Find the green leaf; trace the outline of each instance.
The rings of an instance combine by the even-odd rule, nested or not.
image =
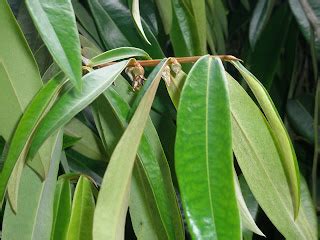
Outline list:
[[[71,120],[76,114],[82,110],[87,106],[104,91],[109,87],[116,78],[123,70],[127,65],[129,61],[123,61],[116,64],[93,71],[86,75],[82,79],[82,92],[79,91],[73,87],[62,95],[56,102],[51,109],[46,115],[35,132],[29,152],[30,157],[33,157],[46,138],[47,138],[54,132],[59,128],[63,126]]]
[[[208,56],[204,56],[195,63],[188,76],[182,91],[178,112],[177,121],[177,131],[175,151],[175,166],[183,204],[189,229],[194,239],[208,238],[213,239],[241,239],[240,217],[235,192],[233,174],[233,161],[231,141],[231,125],[228,93],[226,83],[226,78],[223,66],[220,59]]]
[[[258,227],[255,222],[247,206],[243,196],[242,193],[239,182],[238,178],[235,171],[234,175],[235,185],[236,194],[241,218],[242,228],[247,229],[261,236],[265,236]]]
[[[96,23],[100,35],[104,44],[105,48],[109,50],[120,47],[127,47],[131,46],[143,49],[153,58],[163,58],[164,56],[158,41],[154,35],[151,31],[148,25],[141,19],[143,28],[146,35],[151,44],[151,45],[142,40],[141,37],[134,27],[134,23],[131,17],[130,10],[125,6],[121,0],[92,0],[87,2],[88,3]]]
[[[129,208],[132,225],[137,239],[143,239],[154,240],[158,239],[159,235],[159,230],[156,228],[160,226],[158,226],[153,223],[154,222],[155,214],[149,211],[148,206],[150,203],[150,199],[146,198],[146,192],[144,188],[142,188],[140,182],[144,181],[141,179],[137,180],[135,176],[139,176],[135,167],[133,170],[133,176],[131,182],[130,197]]]
[[[128,3],[130,7],[131,11],[131,13],[133,17],[135,24],[139,31],[139,32],[147,43],[151,45],[151,44],[147,38],[144,32],[141,21],[139,5],[139,0],[129,0]]]
[[[6,240],[17,239],[28,239],[37,240],[50,239],[51,229],[53,218],[54,190],[55,188],[59,165],[59,161],[62,147],[62,135],[61,132],[48,140],[57,144],[53,145],[51,154],[46,156],[50,162],[50,167],[47,179],[43,181],[39,178],[37,174],[27,166],[23,169],[18,196],[18,203],[19,209],[15,214],[8,203],[6,206],[4,215],[3,226],[2,239]]]
[[[202,54],[206,53],[206,47],[207,49],[206,41],[207,43],[206,33],[207,29],[206,28],[206,21],[207,23],[206,14],[206,1],[204,0],[196,0],[198,1],[189,0],[190,2],[192,12],[193,12],[195,24],[197,28],[194,31],[196,30],[198,35],[200,45],[202,53]]]
[[[156,4],[161,18],[165,33],[168,34],[170,33],[172,25],[172,5],[171,0],[155,0],[155,2]]]
[[[314,132],[313,121],[314,121],[312,116],[303,104],[303,102],[299,99],[291,99],[293,100],[288,100],[287,105],[287,116],[290,123],[294,130],[300,135],[307,140],[310,144],[314,144]]]
[[[106,63],[121,60],[126,58],[137,57],[142,57],[146,59],[151,59],[149,55],[143,50],[137,48],[129,47],[121,47],[119,48],[113,49],[98,55],[89,60],[89,66],[95,66]]]
[[[23,165],[24,165],[33,134],[42,119],[57,97],[65,81],[63,74],[59,74],[40,90],[25,111],[25,113],[20,120],[11,140],[6,159],[0,175],[0,199],[3,199],[9,179],[13,170],[16,172],[12,175],[16,175],[18,179],[16,180],[19,184],[19,176],[22,170]],[[16,198],[15,196],[18,192],[18,185],[9,192],[9,196],[11,200],[12,207],[16,210]],[[48,168],[43,164],[43,178],[47,175]],[[46,154],[42,151],[42,158],[46,158]],[[36,163],[41,160],[35,159]]]
[[[72,147],[72,149],[89,158],[95,160],[103,160],[105,161],[106,159],[101,141],[95,133],[88,127],[79,120],[75,118],[73,118],[64,128],[65,133],[70,135],[71,136],[79,139]]]
[[[0,115],[2,116],[0,119],[0,135],[3,136],[6,141],[8,141],[17,123],[23,112],[36,93],[41,88],[42,84],[38,69],[32,54],[20,29],[12,13],[11,12],[6,0],[1,0],[0,15],[0,20],[2,24],[0,31],[1,40],[2,44],[0,44],[0,89],[7,94],[0,94]],[[15,48],[15,52],[11,50]]]
[[[79,21],[81,25],[88,33],[94,40],[94,42],[98,44],[99,47],[102,47],[101,39],[100,38],[93,18],[85,7],[77,0],[71,0],[77,20]]]
[[[166,86],[170,97],[176,109],[178,109],[178,107],[180,99],[181,92],[187,76],[183,71],[180,71],[175,77],[171,76],[172,78],[172,80],[169,85],[167,84]]]
[[[250,24],[249,33],[249,37],[250,43],[252,48],[254,48],[256,43],[260,36],[272,12],[275,0],[259,0],[256,4]]]
[[[259,103],[268,121],[277,148],[279,152],[282,165],[285,172],[291,195],[293,205],[294,217],[298,216],[300,201],[300,182],[299,177],[300,177],[297,160],[293,146],[287,131],[268,93],[261,83],[242,65],[238,62],[232,61],[231,63],[236,67],[242,76],[246,81]]]
[[[80,176],[75,191],[72,206],[70,221],[67,233],[67,239],[72,240],[88,240],[92,239],[92,234],[93,218],[95,206],[95,203],[92,191],[93,186],[91,182],[88,178],[84,176]]]
[[[314,36],[315,43],[315,47],[317,51],[318,58],[319,60],[320,54],[320,28],[319,24],[320,20],[320,5],[319,1],[315,0],[302,0],[304,1],[296,0],[289,0],[289,4],[292,12],[295,17],[298,24],[303,35],[307,41],[311,44],[313,36]],[[312,21],[311,23],[310,18],[311,16]],[[309,13],[309,18],[308,16]]]
[[[54,240],[58,240],[65,239],[68,227],[70,217],[71,213],[71,189],[69,180],[62,178],[60,178],[57,182],[55,192],[53,212],[53,219],[51,235],[51,239]]]
[[[170,34],[170,38],[173,46],[174,52],[176,56],[187,56],[202,55],[206,53],[206,52],[201,45],[197,30],[196,32],[193,30],[198,28],[195,22],[194,17],[191,12],[181,0],[172,0],[173,11],[173,15],[172,26]]]
[[[230,96],[230,104],[232,116],[232,132],[233,150],[243,174],[251,190],[259,204],[270,220],[286,239],[303,239],[307,240],[316,239],[313,228],[305,217],[305,211],[308,209],[301,203],[298,217],[294,221],[293,212],[292,201],[286,177],[281,162],[280,157],[268,124],[262,113],[249,96],[235,80],[228,76],[228,84]]]
[[[63,71],[78,89],[81,89],[81,75],[82,77],[81,63],[80,42],[79,40],[75,17],[72,5],[70,0],[63,0],[58,2],[46,0],[26,0],[27,6],[35,25],[40,33],[41,37],[55,61]]]
[[[122,239],[124,236],[124,231],[125,219],[128,206],[130,187],[131,175],[140,141],[144,128],[149,116],[149,112],[159,83],[161,78],[163,69],[166,65],[168,60],[163,60],[153,71],[149,77],[152,82],[149,89],[146,92],[135,112],[126,130],[119,141],[112,155],[106,172],[103,179],[97,202],[97,204],[94,216],[93,234],[94,240],[111,239]],[[107,222],[108,224],[108,228],[104,227]],[[115,184],[118,188],[113,188]],[[118,174],[121,170],[121,175]]]
[[[242,194],[243,197],[247,207],[251,215],[254,220],[257,218],[259,206],[250,189],[243,176],[242,174],[240,177],[239,175],[239,181]],[[252,240],[253,234],[253,232],[248,229],[244,228],[244,226],[243,225],[242,231],[244,240]]]
[[[156,224],[156,229],[159,237],[166,235],[168,239],[183,238],[183,228],[180,214],[176,199],[171,177],[169,167],[158,136],[156,131],[150,119],[148,119],[144,132],[141,139],[137,154],[137,160],[133,174],[133,178],[136,183],[145,194],[146,200],[137,200],[130,196],[130,202],[136,206],[138,201],[148,201],[147,207],[152,214],[153,220]],[[112,153],[114,147],[119,140],[127,124],[128,114],[130,114],[130,107],[117,92],[110,87],[97,101],[94,105],[94,109],[97,114],[96,118],[100,118],[100,123],[102,128],[101,135],[105,140],[108,150]],[[141,226],[137,223],[134,227],[135,232],[140,231]],[[120,84],[120,78],[118,78],[117,85]]]
[[[293,37],[289,35],[291,29],[292,23],[292,16],[288,7],[287,4],[282,4],[277,8],[271,16],[270,19],[266,25],[264,30],[261,34],[261,36],[257,42],[256,42],[254,50],[248,54],[248,66],[250,66],[250,70],[262,83],[269,92],[274,85],[276,74],[280,64],[284,49],[288,50],[289,45],[286,41],[287,39],[293,42]],[[285,79],[279,79],[278,82],[285,82]],[[288,61],[286,63],[286,67],[289,64]]]

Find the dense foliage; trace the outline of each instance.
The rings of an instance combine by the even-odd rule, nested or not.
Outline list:
[[[41,240],[82,239],[216,239],[220,240],[243,239],[318,239],[317,216],[320,204],[317,188],[318,177],[320,84],[318,70],[320,59],[320,2],[316,0],[241,0],[28,0],[0,0],[0,150],[1,154],[0,191],[2,224],[1,239],[37,239]]]

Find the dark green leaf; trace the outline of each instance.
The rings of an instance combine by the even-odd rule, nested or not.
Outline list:
[[[250,24],[249,33],[249,37],[250,43],[252,48],[254,48],[256,43],[260,36],[264,27],[269,19],[270,16],[273,9],[274,4],[275,0],[259,0],[256,4]]]

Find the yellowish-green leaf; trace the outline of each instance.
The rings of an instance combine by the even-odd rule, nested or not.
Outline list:
[[[94,216],[93,234],[94,240],[115,239],[124,239],[124,231],[125,219],[128,206],[130,185],[132,172],[141,137],[143,133],[144,128],[149,116],[149,112],[164,68],[166,66],[167,60],[163,60],[153,71],[148,79],[152,82],[142,98],[126,130],[119,141],[112,155],[106,172],[103,179],[97,202],[97,204]],[[105,226],[106,222],[108,225],[107,229]],[[113,188],[116,184],[117,188]]]
[[[268,121],[275,142],[280,155],[282,166],[285,172],[291,195],[293,205],[293,209],[295,218],[298,216],[300,201],[300,177],[298,165],[294,149],[292,143],[288,134],[273,102],[268,93],[262,84],[239,62],[231,61],[231,63],[235,66],[246,81],[254,94],[260,105]]]

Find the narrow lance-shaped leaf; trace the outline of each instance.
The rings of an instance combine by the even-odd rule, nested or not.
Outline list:
[[[6,205],[4,216],[2,234],[2,239],[8,240],[15,239],[28,239],[37,240],[50,239],[51,229],[53,217],[54,192],[59,166],[62,144],[62,133],[59,132],[47,140],[53,143],[50,154],[46,156],[46,160],[50,162],[50,167],[48,176],[43,182],[39,177],[30,167],[26,166],[23,170],[21,181],[21,185],[19,189],[18,200],[18,204],[19,208],[16,214],[13,212],[9,204]]]
[[[143,37],[146,42],[151,45],[151,44],[147,38],[144,31],[142,26],[140,13],[139,4],[139,0],[129,0],[129,4],[134,21],[139,31],[139,32]]]
[[[210,238],[211,239],[241,239],[241,232],[240,219],[235,192],[233,173],[233,160],[231,140],[231,126],[229,102],[225,72],[220,59],[205,56],[198,60],[189,73],[182,91],[178,112],[177,121],[177,131],[175,151],[175,166],[183,204],[189,229],[194,239]],[[197,177],[194,176],[196,172]]]
[[[44,141],[47,138],[57,129],[64,125],[73,118],[76,114],[82,110],[98,97],[101,93],[107,89],[128,64],[128,61],[123,61],[116,64],[93,71],[89,73],[82,78],[82,92],[78,91],[74,87],[69,90],[62,95],[56,102],[41,122],[39,126],[36,130],[33,137],[32,142],[29,153],[30,157],[34,156],[37,151]]]
[[[77,88],[77,89],[81,89],[81,78],[82,74],[81,69],[81,51],[75,17],[72,5],[70,0],[63,0],[58,2],[47,0],[26,0],[27,6],[35,25],[40,33],[41,37],[55,61]]]
[[[91,240],[92,238],[93,214],[94,216],[95,203],[92,188],[93,187],[91,182],[88,178],[84,176],[80,176],[75,191],[72,206],[70,221],[67,233],[67,238],[65,239],[72,240]]]
[[[0,175],[0,199],[3,199],[6,189],[9,178],[15,166],[20,164],[20,170],[21,171],[21,166],[24,165],[28,149],[30,145],[32,136],[39,123],[51,106],[61,90],[65,82],[64,75],[60,74],[55,77],[46,85],[41,89],[35,97],[27,108],[24,114],[20,120],[12,138],[10,144],[3,168]],[[13,201],[11,201],[13,207],[16,209],[16,197],[12,197]],[[17,194],[18,189],[16,186],[13,193]],[[15,171],[19,171],[17,167]],[[32,161],[37,161],[36,159]],[[43,177],[47,176],[45,174]],[[13,195],[9,195],[9,197]]]
[[[100,189],[94,216],[93,234],[94,240],[115,239],[120,239],[124,238],[124,232],[125,218],[128,206],[131,175],[140,141],[146,123],[149,116],[149,112],[159,83],[161,78],[162,72],[167,63],[167,60],[163,60],[153,71],[150,76],[148,81],[152,81],[150,87],[145,93],[145,94],[137,108],[126,130],[119,141],[112,155]],[[108,228],[104,227],[107,222],[108,224]],[[118,175],[120,171],[122,175]],[[117,188],[113,187],[117,184]]]
[[[53,218],[51,234],[51,239],[54,240],[58,240],[65,239],[68,227],[71,211],[71,189],[70,182],[69,180],[64,178],[60,178],[57,183],[56,185],[54,201],[53,214]]]
[[[228,84],[230,96],[230,104],[232,116],[232,138],[233,150],[243,174],[249,186],[257,201],[270,220],[286,239],[316,240],[316,236],[315,231],[308,218],[305,217],[305,213],[309,207],[301,206],[298,217],[294,220],[293,215],[292,200],[286,178],[275,143],[270,130],[269,126],[261,112],[250,97],[239,84],[230,76],[228,76]]]
[[[269,124],[272,132],[272,135],[274,139],[281,158],[282,165],[286,175],[292,199],[293,205],[294,215],[295,219],[298,215],[300,202],[300,177],[297,160],[293,146],[287,131],[285,128],[283,123],[271,98],[266,90],[260,82],[240,63],[235,61],[230,62],[235,66],[246,81],[254,94],[267,118]]]
[[[257,1],[255,9],[254,9],[252,18],[250,24],[249,32],[249,36],[250,44],[253,49],[262,32],[264,27],[266,24],[271,14],[274,4],[275,0],[260,0],[258,1]]]
[[[172,4],[171,0],[155,0],[160,16],[161,17],[163,26],[166,34],[169,34],[171,30],[172,22]]]
[[[142,57],[146,59],[151,59],[149,55],[143,50],[138,48],[128,47],[121,47],[119,48],[113,49],[106,52],[100,54],[94,57],[89,60],[89,66],[95,66],[100,64],[104,64],[109,62],[121,60],[126,58],[137,57]]]
[[[149,207],[157,227],[158,236],[167,236],[168,239],[175,238],[179,239],[183,238],[184,232],[180,213],[171,179],[169,167],[158,136],[156,131],[150,119],[148,119],[144,132],[141,139],[137,154],[137,161],[135,166],[136,170],[133,177],[140,188],[143,188],[148,202],[147,208]],[[127,124],[127,116],[130,112],[130,107],[113,88],[109,88],[101,98],[105,96],[106,100],[97,102],[97,108],[103,106],[106,112],[101,120],[103,123],[104,131],[103,131],[108,147],[112,151],[114,146],[118,141]],[[113,118],[118,119],[112,121],[110,110],[117,114]],[[115,126],[123,131],[119,132],[114,130]],[[135,203],[132,197],[130,203]],[[122,87],[129,87],[123,83]],[[120,83],[119,78],[117,83]],[[134,228],[135,232],[138,229]]]
[[[258,227],[255,222],[247,206],[243,196],[241,190],[238,178],[235,171],[234,172],[234,177],[236,194],[239,208],[240,212],[242,227],[247,229],[261,236],[265,236]]]

